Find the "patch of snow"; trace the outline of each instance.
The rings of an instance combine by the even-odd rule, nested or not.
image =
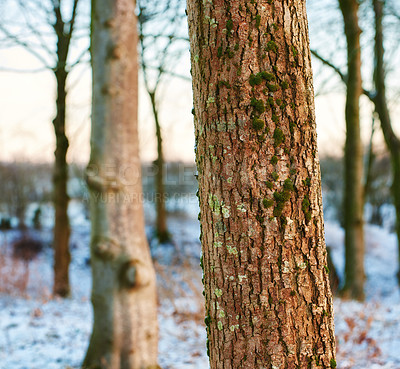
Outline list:
[[[89,244],[90,240],[89,225],[82,205],[73,203],[70,212],[72,220],[71,250],[72,260],[70,272],[73,298],[65,300],[49,300],[52,276],[52,251],[49,247],[29,265],[30,281],[26,292],[31,298],[22,298],[4,294],[0,295],[0,369],[79,369],[89,341],[92,325],[92,311],[89,299],[91,283]],[[366,286],[366,301],[362,303],[334,298],[336,334],[338,345],[337,363],[339,369],[400,369],[400,294],[395,275],[397,270],[397,241],[395,235],[389,232],[387,228],[367,225],[365,230],[366,248],[365,264],[367,277]],[[199,261],[201,247],[199,240],[200,230],[196,211],[193,206],[190,217],[180,213],[169,216],[168,223],[174,242],[165,248],[151,239],[151,226],[146,226],[156,263],[160,288],[164,295],[160,295],[159,320],[160,325],[159,362],[164,369],[205,369],[209,367],[206,352],[206,336],[203,319]],[[326,243],[331,247],[332,257],[341,278],[343,277],[344,263],[343,229],[335,221],[325,221]],[[16,231],[0,232],[0,252],[4,252],[19,235]],[[50,245],[52,237],[50,228],[45,228],[37,234]]]

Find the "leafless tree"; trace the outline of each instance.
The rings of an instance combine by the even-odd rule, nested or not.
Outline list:
[[[157,143],[157,157],[154,163],[155,185],[156,220],[155,231],[157,237],[161,243],[169,240],[170,236],[167,225],[166,206],[165,207],[166,194],[164,186],[164,169],[165,160],[160,107],[162,98],[160,89],[167,79],[173,76],[189,80],[191,79],[179,73],[176,68],[184,52],[188,51],[188,39],[185,21],[185,2],[181,0],[158,1],[154,0],[137,0],[139,10],[138,21],[139,25],[140,57],[141,69],[146,90],[150,99],[155,127]]]
[[[400,39],[397,32],[388,32],[399,28],[400,10],[398,2],[390,0],[372,0],[362,3],[364,11],[360,12],[361,20],[365,27],[367,40],[360,44],[363,54],[369,56],[365,59],[375,60],[372,64],[366,66],[363,70],[365,76],[361,92],[372,102],[375,112],[371,121],[375,122],[375,116],[379,119],[386,145],[391,157],[392,167],[392,190],[393,202],[396,209],[397,224],[396,229],[399,247],[400,246],[400,138],[396,135],[390,113],[390,100],[398,95],[398,88],[393,83],[389,86],[387,74],[394,76],[393,80],[398,82],[396,75],[398,71],[398,60]],[[313,55],[324,65],[332,70],[347,87],[349,83],[349,74],[340,66],[335,58],[323,56],[323,50],[313,50]],[[370,175],[369,170],[373,165],[372,140],[369,146],[369,151],[366,170],[364,190],[368,190],[368,179]],[[371,136],[376,131],[373,123]],[[400,279],[400,271],[397,278]],[[355,263],[350,261],[350,265]]]
[[[69,265],[70,259],[69,244],[70,226],[67,212],[69,199],[67,191],[68,172],[67,155],[69,144],[66,132],[66,124],[67,79],[71,71],[76,65],[84,60],[88,61],[88,49],[83,39],[88,39],[88,30],[87,17],[79,16],[80,12],[84,13],[83,7],[89,4],[84,0],[2,0],[0,10],[0,28],[1,46],[6,47],[21,47],[40,62],[41,68],[33,70],[13,70],[21,72],[38,72],[46,70],[51,71],[55,78],[57,87],[55,104],[56,108],[56,114],[53,120],[53,125],[56,139],[55,160],[53,176],[54,190],[53,198],[55,211],[54,240],[54,277],[53,294],[61,296],[68,296],[70,292],[69,279]],[[14,69],[2,66],[2,69],[10,71]]]

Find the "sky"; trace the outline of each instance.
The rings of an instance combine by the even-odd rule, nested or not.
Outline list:
[[[17,161],[31,160],[37,162],[52,162],[55,142],[52,124],[52,120],[55,114],[55,80],[53,74],[48,71],[35,74],[0,72],[0,161]],[[160,89],[161,113],[161,122],[163,129],[167,160],[190,162],[194,160],[194,137],[191,111],[192,107],[190,82],[184,81],[176,78],[167,85],[174,86],[167,91]],[[90,130],[91,72],[87,64],[72,72],[70,76],[70,92],[68,99],[67,133],[70,140],[69,161],[84,163],[88,161],[90,149],[89,144]],[[141,82],[140,95],[139,129],[140,133],[141,157],[143,161],[150,161],[155,159],[156,146],[154,124],[147,94]],[[0,60],[8,59],[6,63],[22,69],[33,68],[36,60],[22,49],[11,51],[0,51]]]
[[[55,81],[51,72],[34,73],[36,74],[0,72],[0,161],[22,161],[49,162],[53,160],[54,142],[52,122],[55,112],[54,100],[55,94]],[[191,83],[174,77],[167,83],[160,92],[161,110],[161,122],[164,136],[166,159],[172,161],[194,162],[194,137],[191,110],[192,106]],[[88,64],[72,72],[70,78],[70,87],[67,131],[71,145],[68,158],[70,162],[87,163],[89,156],[91,81],[91,74]],[[344,107],[345,99],[343,93],[338,92],[316,97],[316,108],[319,149],[321,155],[341,155],[344,137]],[[142,84],[139,93],[139,126],[141,150],[141,159],[147,162],[155,159],[156,151],[155,130],[148,98]],[[35,60],[22,49],[0,52],[0,60],[7,59],[8,63],[22,69],[35,66]],[[370,118],[370,105],[364,101],[363,117],[364,139],[368,141]]]
[[[49,71],[38,73],[17,73],[1,70],[5,66],[20,70],[40,68],[41,64],[22,48],[0,49],[0,161],[21,161],[52,162],[55,147],[52,120],[55,114],[55,82],[53,74]],[[194,137],[191,110],[193,105],[190,82],[175,78],[170,78],[160,91],[160,114],[165,146],[165,156],[168,161],[194,162]],[[68,158],[69,162],[87,163],[89,158],[91,83],[91,73],[88,63],[75,68],[70,74],[67,119],[67,132],[71,143]],[[321,156],[329,155],[340,156],[343,150],[345,133],[344,116],[344,107],[345,101],[344,90],[336,79],[330,79],[331,92],[317,95],[315,101],[316,105],[317,127],[319,150]],[[139,88],[139,115],[140,149],[141,159],[146,162],[154,160],[156,156],[156,145],[154,124],[148,97],[141,81]],[[369,141],[372,107],[365,97],[361,99],[362,133],[365,144]],[[320,81],[329,77],[328,71],[322,70],[319,64],[314,63],[314,78],[317,93],[322,90]],[[324,40],[315,36],[318,23],[310,23],[311,37],[311,48]],[[189,66],[189,56],[187,52],[176,69],[184,71],[188,76]],[[338,52],[336,62],[340,64],[343,60]],[[377,135],[376,141],[382,144],[381,135]],[[330,21],[335,23],[334,16]],[[317,16],[320,9],[315,10]],[[326,0],[327,4],[333,0]],[[339,39],[338,44],[343,41]]]

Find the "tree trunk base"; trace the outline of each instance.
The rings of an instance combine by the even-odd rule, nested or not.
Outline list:
[[[155,235],[158,240],[160,244],[170,243],[172,240],[171,234],[167,231],[157,231],[156,229]]]
[[[345,300],[355,300],[361,302],[365,301],[365,294],[362,288],[361,289],[354,286],[347,286],[345,285],[340,291],[338,295],[341,298]]]
[[[327,246],[327,263],[329,271],[329,278],[331,289],[333,295],[337,295],[339,290],[340,280],[336,270],[336,268],[331,257],[331,253],[330,248],[331,247]]]

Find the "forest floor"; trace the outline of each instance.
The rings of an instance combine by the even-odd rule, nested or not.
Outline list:
[[[92,313],[90,301],[91,278],[89,261],[89,223],[80,207],[75,205],[72,209],[72,262],[70,271],[73,297],[64,300],[51,298],[52,262],[52,249],[47,248],[29,263],[11,257],[11,246],[21,235],[16,231],[0,232],[0,369],[78,369],[82,361],[89,341],[92,324]],[[371,369],[379,368],[400,369],[400,295],[395,276],[397,252],[395,235],[380,227],[366,225],[366,302],[360,303],[334,298],[338,368]],[[151,247],[158,278],[160,338],[159,349],[159,363],[163,369],[208,369],[208,360],[205,347],[206,343],[200,264],[199,222],[192,211],[192,215],[175,213],[169,219],[169,227],[173,237],[173,245],[159,246],[153,241]],[[333,259],[339,274],[343,276],[343,231],[336,222],[325,221],[326,243],[331,247]],[[42,231],[30,232],[30,236],[51,244],[51,229],[45,226]]]

